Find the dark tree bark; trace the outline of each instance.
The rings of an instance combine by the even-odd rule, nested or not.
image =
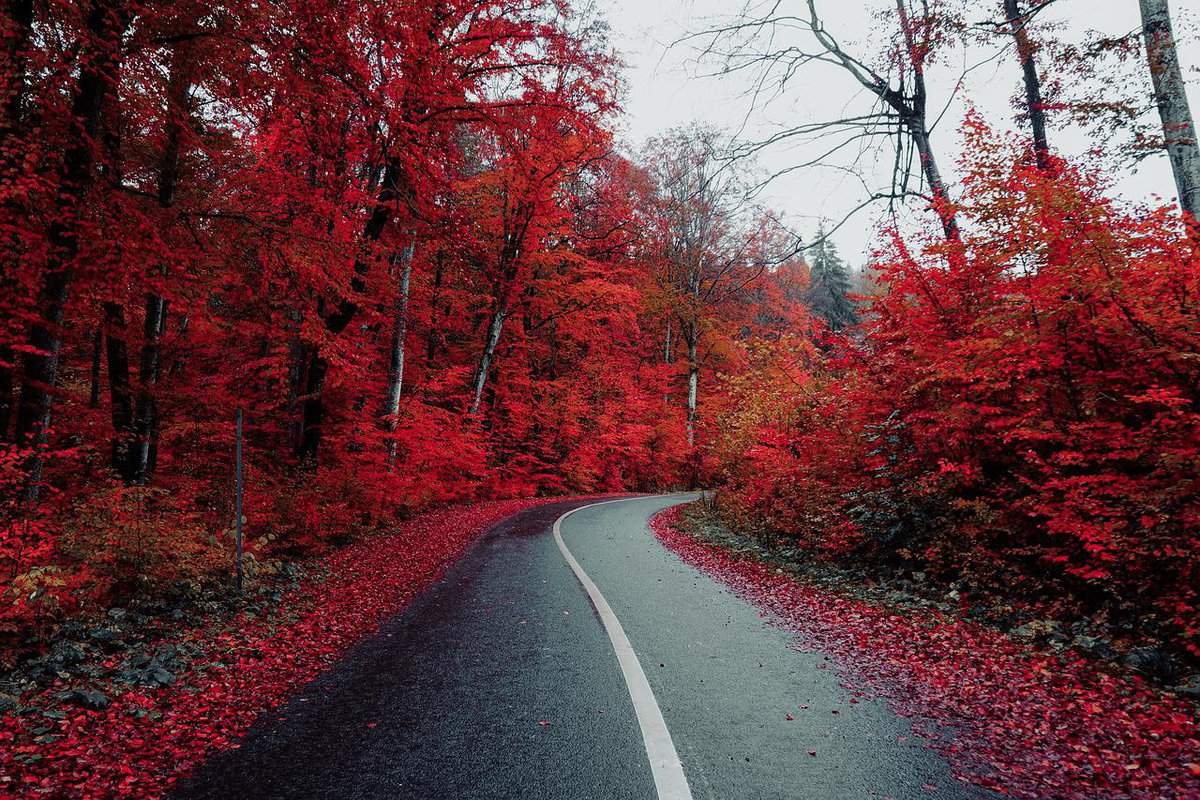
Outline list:
[[[439,295],[444,277],[444,255],[439,251],[435,257],[433,284],[430,304],[431,308],[429,329],[427,333],[425,361],[427,366],[432,366],[437,351],[440,335],[437,323],[437,318],[441,299]],[[443,316],[448,315],[448,309],[443,312]]]
[[[0,441],[7,441],[12,413],[15,387],[14,380],[15,355],[9,346],[0,347]]]
[[[1036,162],[1040,170],[1049,169],[1049,148],[1044,106],[1042,98],[1040,81],[1036,66],[1033,48],[1026,29],[1027,19],[1021,11],[1019,0],[1004,0],[1004,9],[1010,32],[1014,39],[1018,56],[1022,69],[1027,115],[1030,122]]]
[[[46,446],[51,423],[52,401],[59,370],[62,340],[61,331],[78,243],[77,217],[83,201],[94,181],[95,144],[103,109],[116,84],[119,70],[120,39],[129,21],[122,2],[100,0],[92,5],[87,16],[86,39],[81,48],[81,67],[71,113],[78,135],[72,138],[63,156],[60,178],[60,196],[55,220],[51,225],[48,238],[51,250],[37,301],[38,313],[28,333],[29,351],[22,358],[23,383],[16,419],[17,439],[37,448]],[[29,499],[37,500],[45,461],[39,451],[27,463]]]
[[[140,355],[138,392],[134,422],[134,445],[130,452],[132,461],[128,470],[129,477],[135,484],[144,484],[151,478],[155,469],[159,427],[159,408],[155,394],[161,371],[161,342],[166,329],[168,303],[161,294],[151,291],[146,294],[143,342]],[[189,122],[188,95],[191,87],[192,59],[191,47],[186,43],[176,46],[172,55],[167,90],[166,126],[163,151],[160,157],[158,173],[157,200],[159,207],[165,211],[173,206],[178,186],[183,135]],[[160,273],[164,278],[168,270],[164,264]]]
[[[302,464],[311,469],[315,469],[324,420],[323,390],[328,370],[328,363],[316,346],[305,346],[308,353],[307,363],[302,371],[304,382],[303,386],[300,431],[298,439],[297,454]]]
[[[909,119],[907,123],[910,129],[910,134],[917,149],[926,181],[930,188],[934,201],[935,212],[940,220],[945,237],[950,240],[957,240],[959,236],[957,217],[951,206],[951,200],[939,167],[927,130],[922,101],[922,110],[920,114]]]
[[[0,35],[4,54],[0,90],[0,167],[6,180],[14,164],[18,163],[21,150],[18,134],[23,128],[22,113],[26,88],[26,62],[33,21],[33,0],[7,0],[5,11],[0,18]],[[0,351],[0,441],[8,440],[10,423],[14,406],[16,383],[15,379],[16,365],[15,354],[10,346],[1,346]],[[0,292],[10,292],[13,283],[7,269],[13,269],[10,259],[16,258],[15,254],[4,254],[6,275],[0,278]]]
[[[329,365],[317,347],[311,347],[304,374],[302,419],[297,454],[303,464],[315,469],[325,416],[323,393]],[[384,174],[382,188],[377,196],[375,206],[363,229],[362,238],[368,245],[378,241],[391,217],[399,194],[401,173],[398,161],[390,160]],[[340,334],[350,323],[359,310],[355,296],[366,290],[365,278],[370,268],[367,259],[360,257],[355,260],[349,295],[340,302],[334,311],[324,315],[325,328],[333,335]]]
[[[923,172],[933,198],[935,212],[938,216],[947,239],[957,240],[959,236],[957,220],[948,191],[937,163],[930,139],[930,132],[927,116],[927,90],[923,61],[918,52],[912,25],[905,0],[896,0],[897,13],[909,58],[909,65],[912,71],[912,90],[906,95],[890,90],[884,91],[883,98],[896,111],[911,137],[918,151]]]
[[[128,472],[131,482],[141,485],[147,482],[152,474],[156,465],[158,429],[158,407],[155,395],[155,388],[159,378],[161,363],[161,340],[165,329],[167,317],[167,301],[157,294],[149,294],[147,300],[144,319],[143,338],[139,367],[139,385],[133,429],[134,442],[130,452],[131,462]]]
[[[100,395],[102,348],[102,342],[103,336],[101,327],[97,326],[93,332],[90,377],[90,384],[89,407],[95,409],[99,407]]]
[[[176,316],[176,324],[177,338],[181,339],[185,337],[188,331],[190,319],[188,315],[184,314]],[[167,376],[174,376],[181,372],[186,363],[182,353],[177,352],[167,372]]]
[[[496,280],[493,287],[493,309],[487,330],[487,335],[474,376],[472,387],[472,400],[467,412],[470,416],[477,414],[481,407],[484,389],[495,359],[496,349],[499,343],[505,322],[511,311],[510,307],[514,285],[519,273],[521,256],[526,236],[533,219],[531,208],[520,208],[514,215],[516,221],[512,224],[505,223],[506,232],[500,254]]]
[[[130,379],[127,337],[127,326],[124,309],[115,302],[105,303],[105,327],[106,357],[108,369],[112,426],[113,431],[111,461],[113,468],[123,479],[128,480],[132,477],[129,470],[130,460],[129,454],[133,439],[133,396]]]
[[[294,306],[288,308],[287,313],[289,337],[287,417],[286,436],[286,451],[293,453],[298,451],[302,432],[302,423],[300,414],[301,404],[301,392],[305,382],[305,370],[311,358],[310,349],[300,336],[301,310]]]

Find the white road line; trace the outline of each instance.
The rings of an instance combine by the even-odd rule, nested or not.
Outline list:
[[[568,512],[557,519],[553,527],[554,538],[566,561],[588,594],[602,621],[614,648],[640,725],[659,800],[692,800],[692,794],[671,736],[654,695],[639,661],[617,617],[595,584],[584,571],[565,545],[561,532],[561,525],[571,514],[601,505],[643,498],[625,498],[586,505]]]

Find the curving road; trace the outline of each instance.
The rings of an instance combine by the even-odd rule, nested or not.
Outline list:
[[[921,798],[973,798],[990,796],[954,781],[946,764],[880,702],[850,703],[822,655],[794,651],[791,636],[767,624],[753,608],[665,550],[647,529],[647,520],[659,510],[695,495],[629,499],[581,508],[581,503],[559,503],[526,511],[499,524],[436,586],[278,711],[259,720],[239,749],[219,754],[178,788],[179,798],[434,798],[594,800],[727,800],[731,798]],[[560,522],[561,548],[553,526],[564,513],[579,508]]]

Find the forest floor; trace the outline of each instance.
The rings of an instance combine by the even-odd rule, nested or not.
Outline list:
[[[146,601],[126,608],[113,608],[101,617],[68,622],[46,652],[0,677],[0,796],[76,797],[159,796],[213,751],[231,748],[261,713],[279,705],[439,578],[489,527],[521,510],[563,498],[493,501],[446,508],[416,516],[386,533],[368,536],[349,546],[251,585],[241,600],[214,596],[171,602]]]
[[[685,561],[717,578],[797,637],[797,648],[825,653],[834,661],[847,689],[885,698],[895,711],[906,716],[948,758],[962,778],[1011,796],[1029,798],[1200,798],[1200,719],[1195,701],[1182,686],[1176,694],[1162,689],[1126,664],[1106,662],[1064,641],[1065,631],[1054,621],[1033,621],[1007,631],[965,617],[951,598],[937,599],[932,587],[919,587],[910,579],[877,580],[861,573],[795,559],[795,554],[730,531],[701,503],[660,513],[651,524],[658,538]]]

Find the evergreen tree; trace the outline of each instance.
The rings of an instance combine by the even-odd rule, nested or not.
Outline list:
[[[815,314],[823,318],[834,331],[858,323],[858,318],[854,305],[847,296],[851,290],[851,280],[847,266],[837,253],[835,244],[826,238],[822,227],[818,233],[817,243],[809,248],[810,262],[810,285],[806,297],[806,302]]]

